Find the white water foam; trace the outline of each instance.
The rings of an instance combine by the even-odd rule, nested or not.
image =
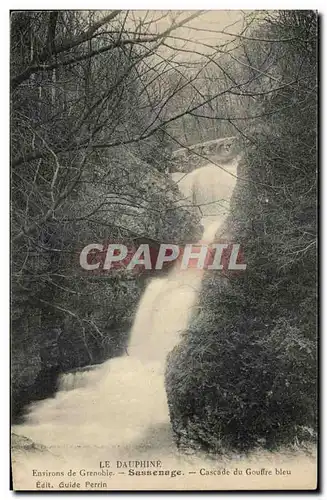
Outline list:
[[[112,359],[91,370],[62,376],[58,392],[54,397],[32,405],[25,423],[14,427],[14,432],[25,436],[48,447],[64,448],[84,445],[128,446],[133,448],[133,442],[140,442],[155,425],[169,424],[169,418],[164,385],[164,367],[167,354],[178,343],[181,332],[186,329],[197,302],[203,275],[203,270],[194,269],[180,270],[174,267],[166,278],[154,278],[148,285],[140,302],[131,333],[128,350],[129,356]],[[209,243],[213,241],[216,233],[228,214],[230,200],[237,178],[210,164],[180,178],[178,186],[184,198],[180,204],[195,203],[201,213],[204,232],[201,242]],[[230,165],[231,174],[236,174],[236,165]]]

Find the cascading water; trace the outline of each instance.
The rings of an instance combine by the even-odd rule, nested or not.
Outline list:
[[[168,352],[178,343],[180,334],[187,326],[200,290],[203,274],[203,270],[191,268],[182,271],[177,264],[166,278],[153,279],[148,286],[141,300],[131,333],[131,338],[129,348],[129,354],[144,361],[155,360],[160,362],[163,367]],[[171,174],[172,179],[176,182],[183,197],[180,206],[197,205],[201,218],[201,223],[204,229],[201,242],[208,244],[213,242],[229,211],[230,200],[236,183],[237,162],[224,166],[224,171],[212,164],[199,168],[188,174],[178,173]]]
[[[180,333],[186,329],[197,302],[204,270],[192,268],[181,270],[176,265],[166,278],[153,279],[148,285],[140,302],[131,333],[127,356],[112,359],[100,366],[83,371],[62,376],[56,397],[32,405],[25,424],[12,427],[20,446],[11,454],[15,489],[37,490],[38,477],[34,477],[34,471],[56,471],[63,476],[51,480],[53,485],[48,488],[61,488],[59,482],[63,481],[63,488],[76,490],[69,471],[75,470],[82,489],[164,490],[169,489],[223,489],[256,487],[257,476],[203,476],[191,471],[209,469],[214,466],[208,457],[179,455],[174,444],[170,424],[164,384],[164,365],[167,354],[178,342]],[[201,222],[204,229],[201,243],[210,243],[224,234],[224,222],[228,213],[230,199],[236,183],[236,165],[224,166],[232,175],[212,165],[207,165],[186,175],[177,173],[172,175],[184,197],[180,205],[194,204],[198,206],[202,217]],[[269,454],[259,450],[251,456],[221,457],[215,467],[239,468],[271,468],[273,464],[280,467],[281,463],[292,471],[289,487],[295,489],[299,487],[299,478],[303,478],[303,467],[315,478],[316,459],[301,455],[290,456],[275,452]],[[133,476],[116,468],[113,477],[83,477],[86,469],[96,476],[106,471],[99,468],[100,460],[110,460],[114,468],[117,461],[160,460],[163,468],[181,470],[181,475],[171,480],[167,477]],[[265,478],[264,488],[283,488],[282,475]],[[99,482],[87,486],[83,479]],[[35,446],[29,439],[46,447]]]
[[[147,440],[151,430],[165,425],[170,429],[168,411],[164,386],[164,366],[167,353],[178,343],[180,332],[186,329],[197,300],[204,271],[197,269],[180,270],[176,265],[167,277],[154,279],[149,283],[140,302],[131,333],[127,356],[110,360],[92,370],[62,376],[58,392],[53,399],[48,399],[31,406],[29,413],[24,424],[14,427],[13,431],[45,445],[49,449],[55,449],[60,455],[60,447],[65,449],[65,454],[76,449],[79,455],[83,446],[106,446],[123,448],[128,446],[129,454],[133,452],[134,447]],[[228,212],[229,202],[236,183],[236,163],[227,167],[232,175],[210,164],[186,175],[172,174],[173,179],[180,177],[177,181],[184,199],[181,205],[190,202],[198,206],[201,211],[204,232],[201,242],[211,243],[218,229],[223,222]],[[167,437],[173,449],[173,444],[168,432]]]

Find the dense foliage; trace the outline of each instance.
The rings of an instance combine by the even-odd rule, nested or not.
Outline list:
[[[190,210],[175,210],[175,203],[179,197],[178,191],[164,174],[169,148],[159,124],[163,126],[159,111],[161,100],[177,90],[163,85],[158,61],[147,62],[160,45],[161,39],[149,32],[156,23],[137,21],[128,12],[22,11],[11,14],[11,127],[12,179],[11,184],[12,230],[12,388],[14,413],[27,401],[44,396],[54,390],[57,373],[102,361],[125,352],[128,334],[144,283],[143,279],[127,274],[116,276],[111,274],[83,272],[79,264],[79,254],[86,245],[119,242],[131,245],[141,239],[152,242],[193,240],[197,233],[197,220]]]
[[[317,15],[312,12],[281,12],[269,17],[244,45],[249,67],[254,68],[261,58],[268,57],[263,77],[247,90],[256,101],[256,119],[233,122],[244,139],[244,158],[239,171],[240,180],[233,202],[232,212],[226,229],[234,241],[242,243],[245,252],[247,272],[227,278],[208,275],[203,288],[200,305],[201,311],[169,358],[166,380],[172,422],[177,441],[181,446],[200,448],[218,452],[241,446],[245,448],[264,443],[269,446],[306,439],[313,435],[316,424],[317,397],[316,390],[316,316],[317,272],[316,268],[317,154],[317,46]]]
[[[201,14],[149,12],[138,17],[132,12],[21,11],[13,13],[11,25],[12,279],[12,381],[14,414],[27,402],[49,395],[55,389],[58,373],[92,364],[124,353],[135,310],[146,281],[127,274],[84,273],[79,266],[79,252],[88,243],[124,242],[131,245],[141,241],[182,243],[198,240],[201,228],[193,206],[183,210],[178,202],[180,194],[167,175],[169,170],[185,172],[215,159],[209,146],[190,151],[189,146],[221,137],[237,137],[237,148],[224,156],[226,161],[242,151],[238,183],[225,229],[221,235],[243,245],[247,266],[246,272],[227,276],[207,272],[196,314],[181,342],[168,357],[166,384],[173,429],[179,446],[221,452],[233,448],[290,443],[313,436],[316,424],[316,323],[317,77],[317,14],[310,11],[245,12],[239,33],[211,45],[200,42],[190,50],[182,37],[184,25]],[[156,29],[166,17],[165,29]]]

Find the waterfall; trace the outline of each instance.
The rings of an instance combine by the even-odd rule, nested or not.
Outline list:
[[[197,302],[204,270],[192,268],[180,271],[176,265],[165,278],[153,278],[148,285],[140,302],[131,332],[128,350],[128,355],[110,360],[95,368],[61,377],[58,391],[54,397],[31,405],[25,423],[14,427],[14,432],[25,436],[48,447],[65,448],[65,453],[77,446],[96,446],[106,444],[111,447],[128,445],[133,450],[133,442],[141,442],[152,427],[165,424],[170,425],[164,385],[164,366],[167,353],[178,343],[181,332],[186,329]],[[201,242],[211,243],[227,215],[231,196],[235,186],[236,164],[225,167],[230,173],[224,171],[210,164],[185,175],[173,174],[172,178],[178,185],[183,198],[179,204],[186,205],[190,202],[196,205],[201,214],[204,231]]]

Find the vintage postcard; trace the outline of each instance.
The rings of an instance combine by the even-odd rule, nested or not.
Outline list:
[[[318,12],[308,10],[127,11],[123,10],[28,10],[10,12],[11,108],[11,470],[14,491],[138,491],[315,490],[317,486],[317,258]]]

